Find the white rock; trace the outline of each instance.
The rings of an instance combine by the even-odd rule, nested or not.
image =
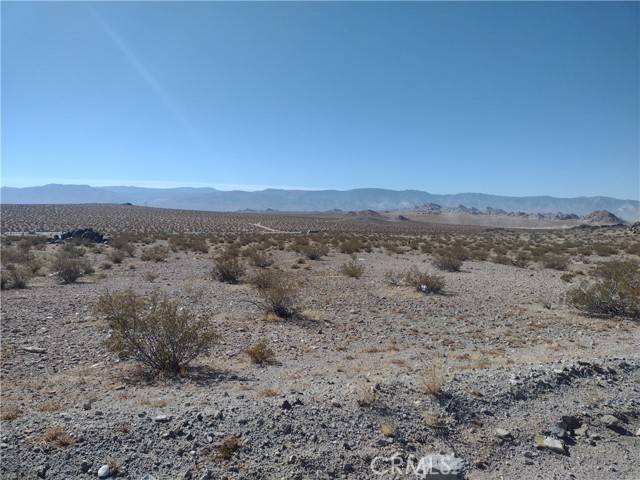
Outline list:
[[[111,473],[110,470],[109,466],[105,464],[100,467],[98,471],[98,478],[105,478],[109,477]]]
[[[494,431],[497,436],[502,439],[506,439],[512,437],[512,433],[507,430],[502,428],[496,428]]]
[[[167,415],[159,415],[154,418],[154,421],[162,423],[168,422],[170,419],[171,418]]]
[[[566,453],[565,448],[564,441],[550,437],[544,437],[540,435],[536,435],[534,439],[536,448],[543,448],[548,449],[554,451],[558,453]]]

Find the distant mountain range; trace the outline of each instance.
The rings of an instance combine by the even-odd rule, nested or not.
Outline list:
[[[640,200],[623,200],[602,196],[590,197],[560,198],[547,196],[511,197],[476,193],[436,194],[415,190],[400,191],[372,188],[345,190],[296,190],[268,189],[260,191],[223,191],[212,188],[150,188],[119,186],[107,187],[94,187],[86,185],[72,185],[50,184],[42,186],[21,188],[5,187],[0,188],[0,202],[7,204],[64,204],[95,203],[131,203],[144,206],[209,211],[266,210],[295,211],[361,210],[369,209],[382,211],[412,209],[431,202],[451,209],[463,205],[469,208],[483,209],[490,208],[514,212],[538,213],[553,212],[573,213],[582,216],[596,210],[606,210],[625,220],[640,220]]]

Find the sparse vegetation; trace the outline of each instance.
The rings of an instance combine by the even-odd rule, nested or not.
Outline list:
[[[594,281],[583,281],[580,286],[567,292],[568,303],[583,311],[594,315],[627,317],[640,320],[640,263],[633,260],[616,260],[599,265],[594,272]]]
[[[96,310],[108,320],[112,333],[109,343],[111,348],[135,358],[152,368],[177,374],[199,355],[207,351],[217,339],[217,335],[206,320],[199,319],[191,312],[166,296],[155,291],[148,299],[129,291],[117,293],[106,293],[99,298]]]
[[[365,269],[364,265],[358,261],[354,258],[349,261],[343,264],[340,269],[343,274],[348,277],[356,278],[360,278],[364,273]]]
[[[442,276],[430,274],[426,272],[420,272],[417,268],[413,268],[405,273],[405,282],[417,290],[424,293],[439,293],[444,289],[445,281]]]
[[[217,257],[214,262],[214,267],[212,273],[212,277],[223,283],[236,284],[240,282],[245,272],[245,268],[239,261],[238,257],[229,255],[222,255],[224,256]]]
[[[433,265],[437,268],[444,271],[453,272],[459,272],[462,266],[463,262],[460,258],[451,252],[441,252],[443,253],[436,254],[433,259]]]
[[[269,363],[273,361],[275,357],[274,351],[270,348],[266,339],[261,339],[245,351],[253,364],[260,364]]]
[[[163,245],[158,244],[143,248],[140,258],[144,261],[165,262],[169,254],[169,249]]]
[[[280,270],[274,269],[261,271],[252,278],[252,283],[256,287],[259,299],[253,302],[268,314],[273,314],[280,318],[288,318],[293,317],[296,313],[296,305],[298,297],[298,287],[292,278]]]
[[[235,436],[231,436],[224,439],[217,449],[218,457],[223,460],[230,460],[233,456],[241,447],[241,442],[239,438]]]

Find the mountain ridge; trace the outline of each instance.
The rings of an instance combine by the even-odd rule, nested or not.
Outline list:
[[[128,203],[157,207],[212,211],[234,211],[246,209],[262,210],[271,209],[283,211],[326,211],[334,209],[349,210],[398,210],[416,208],[423,204],[434,203],[451,208],[463,205],[470,208],[484,209],[488,207],[516,212],[537,213],[555,212],[572,213],[582,216],[597,210],[606,210],[626,220],[640,220],[640,201],[603,196],[562,198],[547,195],[514,197],[471,192],[452,194],[435,194],[419,190],[394,190],[378,188],[362,188],[347,190],[268,189],[256,191],[233,190],[225,191],[209,187],[191,187],[157,188],[126,186],[95,187],[87,185],[49,184],[35,187],[1,187],[0,192],[0,203],[9,204]]]

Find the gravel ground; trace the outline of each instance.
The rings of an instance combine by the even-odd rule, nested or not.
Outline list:
[[[387,270],[404,270],[412,266],[433,271],[427,254],[357,254],[367,270],[362,278],[346,278],[338,269],[350,257],[336,253],[293,269],[298,255],[277,250],[273,259],[299,279],[304,320],[267,321],[251,302],[256,293],[250,285],[229,285],[210,280],[211,255],[179,252],[160,264],[132,258],[68,285],[58,285],[52,277],[36,277],[27,289],[2,292],[2,407],[17,407],[16,419],[1,421],[1,478],[98,478],[98,472],[129,479],[222,478],[419,478],[398,465],[430,455],[453,455],[461,468],[458,478],[481,479],[640,479],[640,335],[637,321],[583,317],[561,302],[569,283],[560,280],[561,272],[535,267],[525,269],[485,262],[465,262],[461,273],[442,273],[447,284],[443,295],[424,295],[409,288],[388,286],[383,277]],[[105,323],[94,315],[93,306],[100,293],[127,288],[144,294],[158,288],[180,299],[214,324],[222,338],[209,355],[197,359],[182,378],[149,378],[134,361],[122,360],[104,346],[108,333]],[[275,352],[275,362],[261,367],[251,363],[244,350],[264,337]],[[228,459],[220,458],[220,444],[235,436],[241,445]],[[440,382],[442,387],[428,395],[424,385]],[[147,281],[149,272],[158,275],[154,282]],[[100,255],[93,259],[97,266],[105,259]]]

